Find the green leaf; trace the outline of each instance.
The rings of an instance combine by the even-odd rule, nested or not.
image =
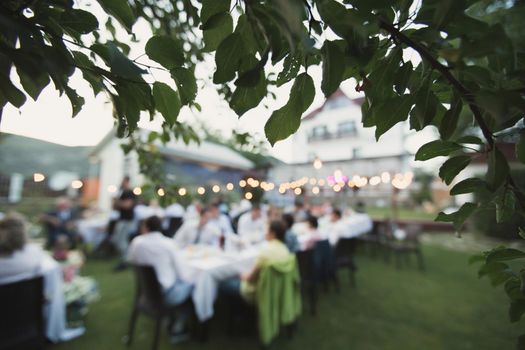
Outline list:
[[[436,115],[437,110],[440,103],[432,91],[429,79],[428,79],[424,86],[420,88],[416,94],[415,106],[411,113],[415,116],[411,121],[411,128],[417,130],[421,130],[425,127],[430,124]],[[417,125],[412,125],[415,121]]]
[[[449,159],[440,167],[439,172],[439,176],[448,186],[452,182],[457,175],[466,167],[467,167],[471,160],[470,156],[457,156]]]
[[[498,274],[509,269],[509,267],[507,264],[500,262],[487,262],[481,266],[478,272],[478,277],[480,278],[487,275],[489,276],[494,274]]]
[[[290,93],[290,97],[287,103],[282,107],[272,113],[265,126],[265,134],[272,147],[277,141],[285,139],[295,132],[296,132],[300,125],[302,115],[313,101],[315,94],[315,89],[312,78],[306,73],[301,73],[295,80]]]
[[[131,32],[131,29],[135,22],[136,18],[127,0],[98,0],[99,4],[110,14],[114,17],[125,27],[128,32]]]
[[[440,156],[447,156],[456,151],[461,149],[461,146],[453,142],[437,140],[425,144],[416,152],[415,159],[421,161],[428,160]]]
[[[525,163],[525,133],[524,133],[520,135],[520,138],[517,144],[516,145],[516,154],[517,158],[520,162]]]
[[[326,40],[322,48],[323,63],[322,64],[323,74],[322,78],[321,89],[326,97],[331,96],[339,87],[343,79],[345,71],[345,66],[344,62],[345,58],[343,50],[341,48],[341,43]]]
[[[469,178],[459,182],[455,185],[454,185],[450,191],[450,195],[456,195],[475,192],[482,190],[487,188],[487,183],[479,178]]]
[[[525,239],[525,230],[523,228],[519,227],[519,229],[518,233],[521,238]]]
[[[515,212],[516,198],[514,193],[512,190],[506,189],[500,197],[496,202],[496,219],[497,223],[500,223],[508,221],[512,218]]]
[[[17,65],[17,73],[20,78],[20,82],[24,89],[27,94],[32,97],[32,99],[36,101],[42,90],[49,84],[50,80],[48,75],[44,72],[39,72],[35,74],[30,75],[23,70]]]
[[[243,41],[241,35],[236,33],[233,33],[223,40],[217,49],[215,56],[216,65],[217,67],[213,77],[213,82],[216,84],[225,83],[234,79],[235,75],[240,63],[241,57],[245,51]]]
[[[181,103],[178,92],[172,90],[168,85],[161,82],[155,82],[152,91],[156,109],[162,114],[167,123],[171,126],[176,122],[179,113],[181,108]]]
[[[14,106],[20,108],[26,101],[26,95],[10,82],[12,81],[4,75],[0,73],[0,91],[4,98]]]
[[[226,12],[230,11],[231,0],[203,0],[200,15],[201,21],[204,25],[210,18],[219,13]]]
[[[168,69],[172,69],[184,65],[184,55],[182,47],[179,41],[171,37],[158,35],[150,38],[145,47],[145,51],[149,58],[159,63],[164,67]]]
[[[482,254],[476,254],[469,257],[468,264],[470,265],[477,262],[484,261],[485,261],[485,256]]]
[[[468,202],[461,206],[459,210],[450,214],[446,214],[442,212],[439,213],[435,221],[448,222],[452,222],[456,230],[460,230],[466,220],[477,208],[477,204]]]
[[[514,279],[509,279],[505,284],[504,288],[507,295],[511,300],[514,300],[525,299],[525,295],[521,292],[521,286],[522,282],[518,279],[516,278],[512,278]]]
[[[413,104],[413,100],[411,96],[407,94],[399,96],[392,96],[381,101],[377,106],[374,104],[370,107],[373,120],[376,126],[375,136],[377,140],[386,132],[398,123],[407,119],[410,110]]]
[[[267,91],[267,83],[263,73],[260,71],[260,77],[259,81],[256,86],[252,87],[246,87],[238,86],[233,93],[229,104],[232,109],[236,112],[239,117],[249,110],[259,105],[259,104],[266,95]]]
[[[413,67],[412,63],[410,61],[406,62],[402,65],[402,66],[397,72],[394,79],[395,81],[395,86],[394,86],[397,93],[402,94],[406,92],[411,75],[413,71]]]
[[[147,72],[140,68],[130,60],[119,50],[115,44],[111,42],[107,43],[109,64],[111,69],[111,72],[117,75],[122,77],[131,79],[137,82],[143,82],[141,76],[143,74]]]
[[[501,249],[495,249],[488,253],[486,259],[488,263],[506,261],[525,258],[525,252],[522,251],[517,249],[511,248],[503,248]]]
[[[96,68],[92,61],[84,53],[77,51],[72,51],[75,62],[77,66],[82,72],[83,78],[88,81],[92,88],[95,95],[102,91],[104,87],[102,81],[102,76],[95,73],[94,70],[96,71]]]
[[[283,85],[291,80],[296,77],[298,73],[302,63],[303,58],[302,51],[296,50],[296,51],[287,55],[284,60],[283,65],[283,70],[278,74],[276,83],[278,87]]]
[[[525,313],[525,300],[519,300],[511,302],[509,309],[509,317],[511,322],[514,323],[519,321],[524,313]]]
[[[171,75],[175,82],[177,86],[181,101],[182,105],[186,105],[191,103],[195,100],[197,93],[197,84],[194,72],[194,68],[190,69],[179,67],[173,69],[170,71]]]
[[[204,52],[211,52],[215,51],[223,40],[232,33],[233,29],[233,19],[229,13],[221,13],[219,17],[214,21],[214,27],[203,30],[203,38],[205,45]]]
[[[138,84],[126,82],[122,82],[122,83],[115,85],[115,89],[118,93],[116,100],[116,104],[117,114],[126,120],[129,132],[132,132],[137,126],[140,116],[141,111],[153,111],[153,100],[151,94],[151,90],[148,84]]]
[[[483,141],[478,137],[470,135],[465,135],[467,136],[463,136],[456,140],[456,143],[465,144],[477,144],[482,145],[483,143]]]
[[[68,86],[65,86],[65,92],[69,99],[72,107],[72,117],[75,117],[81,110],[85,102],[84,98],[78,95],[77,92]]]
[[[498,148],[494,147],[488,156],[488,168],[486,176],[486,180],[492,190],[495,190],[502,186],[506,179],[509,172],[509,166],[504,156]]]
[[[452,98],[451,104],[450,108],[446,111],[439,127],[440,136],[443,140],[447,140],[453,135],[457,128],[459,118],[462,107],[462,101],[460,97],[455,93]]]
[[[97,19],[94,15],[89,12],[77,9],[72,9],[63,13],[60,19],[60,25],[70,29],[80,34],[85,34],[90,33],[98,28],[99,24]]]

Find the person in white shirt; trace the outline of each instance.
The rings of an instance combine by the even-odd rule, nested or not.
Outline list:
[[[330,215],[330,223],[326,227],[322,233],[327,235],[329,240],[332,245],[336,244],[340,238],[345,236],[345,232],[346,226],[342,219],[342,215],[340,209],[334,209]]]
[[[185,221],[178,231],[175,234],[174,239],[177,245],[181,247],[185,247],[191,245],[202,244],[215,246],[219,246],[221,233],[220,229],[212,222],[213,217],[212,212],[207,209],[203,209],[200,214],[200,218],[197,220]]]
[[[267,223],[266,216],[264,216],[260,207],[258,204],[253,204],[250,211],[242,215],[239,219],[237,232],[239,236],[242,240],[248,241],[252,243],[258,243],[264,241]]]
[[[200,213],[203,208],[202,209],[202,205],[199,201],[195,201],[187,207],[187,208],[183,218],[183,221],[187,221],[198,220],[200,216]]]
[[[138,237],[134,238],[130,246],[127,258],[129,262],[138,265],[143,265],[152,266],[156,272],[157,278],[163,290],[165,303],[169,305],[179,305],[185,302],[190,296],[193,289],[193,285],[181,279],[179,269],[179,264],[173,240],[165,236],[161,233],[162,225],[160,218],[156,216],[152,216],[143,221],[140,229],[141,233]],[[182,337],[186,338],[187,334],[183,330],[185,321],[189,313],[183,312],[175,327],[173,336],[180,338]]]
[[[210,205],[208,210],[210,211],[212,218],[211,224],[215,225],[219,230],[221,234],[226,236],[234,234],[232,224],[230,219],[227,215],[222,213],[218,204],[215,203]]]

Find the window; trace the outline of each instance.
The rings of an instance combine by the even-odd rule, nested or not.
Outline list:
[[[360,151],[362,151],[360,147],[357,147],[352,149],[352,158],[361,158],[362,154],[362,152]]]
[[[347,121],[339,123],[338,128],[338,135],[341,136],[353,136],[357,135],[357,129],[356,122],[353,120],[349,121]]]
[[[346,97],[342,96],[341,96],[330,100],[326,103],[324,108],[327,110],[331,110],[341,108],[343,108],[347,106],[349,101],[348,100]]]
[[[309,139],[312,140],[320,140],[327,139],[329,136],[328,130],[326,125],[319,125],[321,126],[316,126],[312,128],[311,133]]]

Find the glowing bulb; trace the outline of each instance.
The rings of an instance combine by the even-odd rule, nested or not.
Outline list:
[[[313,163],[313,167],[316,169],[321,169],[323,165],[321,160],[318,158],[316,158]]]
[[[370,178],[369,183],[371,186],[375,186],[381,183],[381,177],[377,176],[374,176]]]
[[[320,186],[324,186],[326,182],[325,181],[324,179],[319,179],[318,181],[318,185]]]
[[[205,194],[206,191],[204,187],[198,187],[197,192],[200,196],[201,195]]]
[[[245,187],[247,184],[248,183],[244,180],[240,180],[239,182],[239,186],[241,187]]]
[[[41,173],[35,173],[34,172],[33,177],[34,182],[41,182],[45,180],[45,176]]]
[[[83,185],[82,181],[78,180],[73,180],[71,184],[71,187],[74,189],[80,189]]]
[[[284,187],[280,187],[279,189],[279,193],[284,194],[286,192],[286,188]]]
[[[212,190],[214,193],[218,193],[220,190],[220,186],[216,185],[215,184],[212,188]]]
[[[181,196],[182,196],[186,195],[187,191],[185,188],[181,188],[178,190],[178,194]]]
[[[107,188],[107,190],[109,193],[113,193],[117,192],[117,186],[113,185],[109,185]]]
[[[316,186],[312,188],[312,193],[316,195],[319,194],[320,190],[319,187]]]
[[[255,188],[256,187],[260,186],[259,185],[259,181],[257,180],[253,180],[250,185]]]
[[[234,187],[233,183],[228,183],[226,186],[227,190],[231,191],[235,188]]]
[[[165,195],[165,192],[163,188],[159,188],[157,191],[157,194],[162,197],[163,196]]]
[[[312,186],[317,184],[317,179],[313,178],[312,177],[309,181],[310,185],[312,185]]]
[[[245,196],[245,199],[249,200],[253,198],[253,194],[250,192],[246,192],[244,198]]]
[[[142,189],[140,187],[136,187],[133,189],[133,193],[138,196],[139,195],[143,194],[142,193]]]
[[[336,192],[339,192],[341,189],[340,185],[337,184],[333,186],[333,190]]]
[[[296,187],[298,188],[295,188],[294,192],[296,195],[300,195],[302,193],[302,189],[300,187]]]
[[[383,172],[381,175],[381,181],[384,183],[389,183],[391,178],[390,174],[387,172]]]

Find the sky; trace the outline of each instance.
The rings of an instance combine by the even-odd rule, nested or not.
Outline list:
[[[71,146],[84,146],[97,144],[113,127],[112,107],[105,95],[101,94],[95,97],[90,87],[77,71],[71,78],[71,84],[86,101],[84,107],[75,118],[71,118],[71,107],[67,97],[59,95],[52,84],[46,87],[36,102],[30,99],[19,109],[15,108],[8,104],[4,109],[0,131],[22,135]],[[222,100],[212,83],[205,79],[206,83],[199,82],[199,90],[196,101],[202,108],[201,113],[184,106],[179,117],[180,121],[192,122],[199,120],[212,128],[228,133],[233,129],[254,134],[264,135],[264,125],[272,112],[286,103],[292,83],[285,84],[276,91],[277,99],[267,98],[257,107],[247,112],[240,118],[230,109],[226,101]],[[143,52],[144,44],[152,34],[147,23],[138,21],[133,28],[139,40],[139,44],[132,46],[131,57],[139,57]],[[312,77],[316,86],[315,100],[305,114],[323,104],[325,99],[320,88],[322,73],[320,67],[311,67],[308,72]],[[277,143],[270,151],[273,155],[285,161],[291,161],[290,138]],[[204,78],[212,75],[215,68],[211,57],[198,66],[196,72],[197,77]],[[352,79],[341,84],[341,88],[351,99],[360,96],[355,90],[356,81]],[[149,116],[144,114],[138,126],[155,130],[160,124],[160,118],[153,122],[149,122]],[[417,137],[408,149],[414,153],[418,146],[428,140],[432,133],[427,132]],[[169,75],[155,72],[155,78],[173,85]],[[105,23],[101,10],[96,7],[89,10],[95,13],[101,24]],[[140,62],[155,65],[144,56]],[[16,85],[17,77],[13,73],[13,79]],[[281,67],[276,67],[277,73]],[[120,36],[126,35],[121,32]]]

